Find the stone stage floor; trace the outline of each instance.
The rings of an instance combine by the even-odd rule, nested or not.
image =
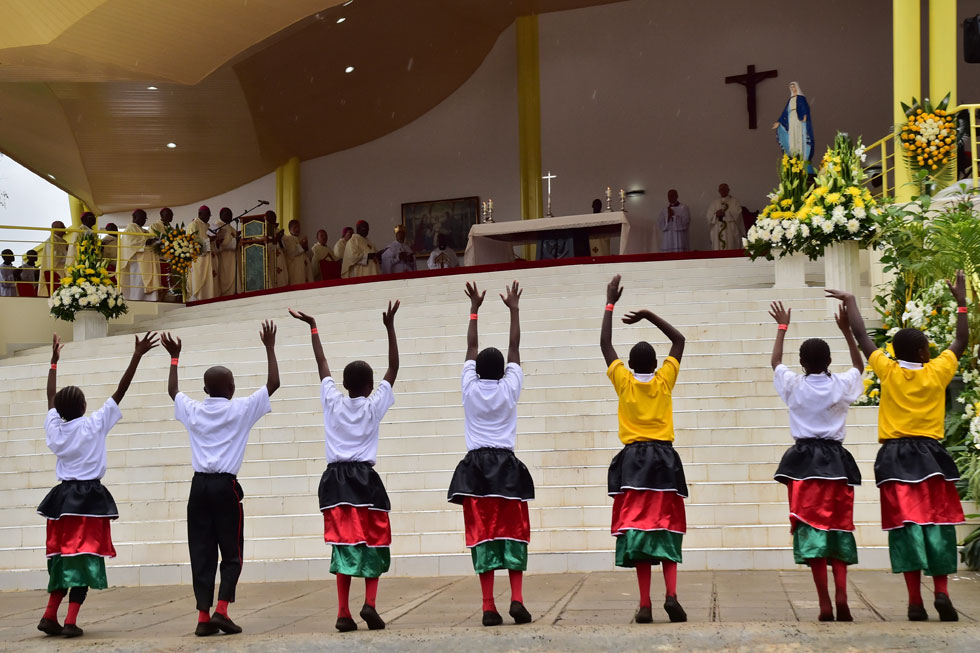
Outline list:
[[[653,584],[655,624],[631,624],[637,602],[635,578],[629,571],[526,575],[524,585],[525,602],[535,622],[517,627],[506,614],[510,587],[503,572],[496,577],[497,604],[506,624],[495,628],[482,628],[479,584],[475,576],[381,579],[378,607],[389,628],[371,633],[362,622],[357,632],[342,634],[335,632],[336,602],[334,580],[243,584],[229,613],[244,630],[244,634],[195,638],[196,614],[190,586],[119,588],[91,592],[78,620],[86,636],[72,640],[46,637],[35,629],[47,599],[44,591],[0,592],[0,645],[6,650],[192,651],[213,650],[244,651],[397,650],[456,651],[617,651],[673,649],[700,650],[980,650],[980,574],[965,571],[950,579],[950,594],[961,615],[959,623],[940,623],[932,606],[931,580],[922,585],[930,622],[906,622],[906,593],[902,577],[879,571],[856,571],[849,574],[849,600],[855,623],[818,623],[815,591],[808,571],[708,572],[679,572],[679,598],[690,617],[687,624],[670,624],[659,604],[662,582],[655,570]],[[355,579],[350,598],[355,615],[363,601],[363,583]]]

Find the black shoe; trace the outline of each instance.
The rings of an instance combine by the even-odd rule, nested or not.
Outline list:
[[[928,621],[928,615],[923,605],[921,604],[909,604],[907,615],[909,621]]]
[[[233,622],[228,616],[215,612],[211,617],[210,623],[214,624],[218,628],[226,634],[238,634],[242,632],[242,628]]]
[[[846,604],[837,603],[836,606],[836,620],[839,622],[852,622],[853,618],[849,609],[849,606],[845,603]]]
[[[201,637],[209,636],[217,634],[219,631],[219,627],[211,621],[207,622],[198,622],[194,635]]]
[[[65,624],[62,628],[61,635],[66,638],[74,638],[83,635],[83,630],[75,624]]]
[[[668,615],[671,622],[687,622],[687,614],[674,596],[668,596],[665,601],[664,608]]]
[[[55,620],[43,618],[39,622],[37,628],[40,631],[50,636],[58,636],[62,635],[63,629],[61,625]]]
[[[635,623],[652,623],[652,610],[651,606],[641,606],[637,611],[634,618]]]
[[[341,632],[348,632],[357,630],[357,625],[352,618],[348,617],[338,617],[335,626],[336,629]]]
[[[494,611],[484,611],[483,613],[482,622],[483,626],[489,627],[492,626],[497,626],[502,624],[503,620],[501,616],[498,612]]]
[[[935,595],[934,606],[939,614],[941,621],[946,621],[953,622],[958,621],[958,613],[952,604],[947,594],[943,593],[938,593]]]
[[[366,622],[370,630],[375,630],[384,629],[386,624],[374,607],[367,604],[364,604],[359,614],[362,619]]]
[[[518,601],[512,601],[510,605],[509,612],[510,616],[514,619],[515,623],[522,624],[530,623],[532,621],[532,617],[524,605]]]

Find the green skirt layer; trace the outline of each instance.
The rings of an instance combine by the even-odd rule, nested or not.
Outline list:
[[[616,538],[616,544],[615,565],[621,567],[635,567],[636,563],[647,562],[654,564],[658,564],[662,561],[682,562],[682,546],[683,534],[665,530],[643,531],[630,529],[625,531]]]
[[[481,543],[471,548],[471,555],[474,569],[477,574],[498,569],[505,569],[519,571],[525,571],[527,567],[527,543],[514,540],[501,539]]]
[[[329,573],[368,578],[377,578],[390,569],[390,547],[369,547],[362,544],[357,545],[333,545]]]
[[[66,557],[58,555],[47,558],[47,564],[49,576],[48,592],[69,589],[73,587],[88,587],[94,589],[107,589],[107,581],[105,559],[100,556],[88,554],[80,554]]]
[[[808,560],[818,558],[831,558],[843,561],[849,565],[858,563],[858,558],[855,538],[853,532],[834,530],[821,530],[798,521],[793,534],[793,550],[795,562],[799,564],[807,564]]]
[[[907,523],[903,528],[888,530],[890,560],[893,573],[922,570],[928,576],[937,576],[953,574],[957,569],[957,543],[955,527],[951,525],[923,525]]]

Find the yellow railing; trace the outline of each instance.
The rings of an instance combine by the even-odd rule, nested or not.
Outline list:
[[[978,117],[980,110],[980,104],[966,104],[954,108],[951,112],[967,111],[969,124],[969,145],[971,170],[970,177],[972,180],[974,189],[980,188],[980,175],[978,175],[978,171],[980,159],[980,152],[978,152]]]

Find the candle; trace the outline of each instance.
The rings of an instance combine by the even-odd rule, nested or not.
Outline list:
[[[605,193],[606,195],[607,203],[611,198],[611,188],[607,186]]]
[[[621,201],[625,200],[625,193],[624,189],[620,189],[619,192],[619,197]]]
[[[492,198],[490,199],[488,199],[488,210],[492,212],[493,208],[493,203]]]

